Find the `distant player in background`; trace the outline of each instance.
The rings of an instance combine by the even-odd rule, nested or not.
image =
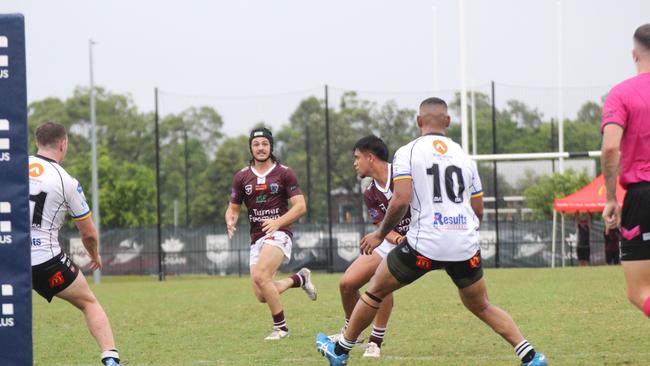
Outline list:
[[[422,135],[397,151],[393,160],[393,196],[380,227],[363,238],[360,245],[363,252],[370,253],[377,248],[410,208],[411,212],[411,223],[405,239],[381,262],[366,291],[355,306],[348,326],[342,337],[335,343],[322,333],[316,335],[317,350],[326,357],[332,366],[346,365],[352,348],[358,336],[372,321],[386,296],[394,291],[411,283],[432,270],[444,269],[457,287],[460,298],[466,308],[512,345],[523,366],[547,366],[545,355],[537,353],[521,333],[511,316],[503,310],[491,304],[488,299],[486,282],[483,276],[478,229],[483,213],[482,187],[476,165],[456,142],[445,136],[445,132],[450,123],[447,104],[439,98],[429,98],[421,102],[417,123]]]
[[[382,221],[392,195],[392,169],[391,164],[387,162],[389,154],[387,145],[378,137],[371,135],[362,138],[357,141],[353,149],[354,157],[354,166],[360,178],[370,177],[374,179],[364,193],[364,201],[371,219],[375,225],[379,225]],[[341,300],[345,314],[345,325],[342,331],[346,328],[353,310],[360,297],[359,289],[369,281],[380,263],[394,247],[402,241],[408,230],[410,219],[410,211],[403,218],[388,234],[383,242],[369,255],[360,255],[348,268],[340,281]],[[393,297],[390,293],[384,299],[377,313],[370,338],[363,356],[368,357],[380,357],[382,344],[393,305]],[[338,340],[339,334],[329,337],[334,340]]]
[[[591,213],[583,213],[577,212],[575,218],[576,222],[577,242],[577,254],[579,266],[589,266],[590,262],[590,235],[592,223]]]
[[[633,36],[634,44],[632,55],[639,75],[619,83],[609,92],[603,105],[601,130],[603,135],[601,163],[606,182],[607,202],[602,214],[608,231],[620,227],[621,239],[621,262],[625,275],[629,300],[650,318],[650,23],[637,28]],[[616,199],[616,177],[620,174],[619,182],[627,191],[624,199],[622,213]]]
[[[229,239],[234,236],[242,202],[246,204],[249,216],[251,241],[250,254],[250,270],[255,296],[261,303],[267,303],[273,319],[273,331],[265,340],[279,340],[289,336],[289,329],[286,323],[280,296],[286,289],[301,287],[307,294],[311,300],[316,300],[317,295],[316,290],[311,281],[309,269],[303,268],[297,273],[285,279],[276,281],[274,277],[279,267],[290,260],[292,247],[292,234],[291,224],[306,212],[304,196],[299,186],[294,172],[289,168],[280,164],[273,154],[273,137],[271,131],[265,128],[256,128],[250,133],[249,146],[252,157],[250,164],[234,175],[230,203],[225,215]],[[292,208],[287,208],[290,201]]]
[[[97,234],[80,183],[66,172],[59,164],[63,161],[67,153],[68,139],[65,127],[57,123],[47,122],[36,129],[37,155],[29,157],[30,202],[31,220],[31,257],[33,289],[49,302],[56,296],[69,302],[82,311],[85,317],[88,328],[101,350],[101,361],[106,366],[120,366],[120,359],[115,344],[111,327],[107,315],[89,287],[85,278],[72,260],[62,251],[58,241],[58,233],[68,212],[72,217],[81,235],[82,242],[90,257],[90,269],[94,271],[102,267]]]

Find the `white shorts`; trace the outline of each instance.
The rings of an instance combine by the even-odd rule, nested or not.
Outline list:
[[[277,231],[272,235],[266,235],[255,242],[250,248],[250,259],[249,266],[253,266],[258,262],[259,256],[264,245],[269,245],[277,247],[282,250],[285,257],[283,264],[288,263],[291,257],[292,241],[291,237],[286,233],[282,231]]]
[[[387,254],[397,245],[395,245],[391,243],[386,240],[384,240],[379,246],[374,249],[374,253],[375,252],[382,258],[386,258]]]

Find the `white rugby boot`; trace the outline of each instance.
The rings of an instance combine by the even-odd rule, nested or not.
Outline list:
[[[379,358],[381,355],[381,349],[376,343],[372,342],[368,342],[365,351],[363,355],[364,358]]]
[[[267,340],[271,341],[280,340],[289,337],[290,334],[289,331],[285,331],[281,329],[275,329],[264,339]]]
[[[297,273],[304,278],[304,282],[301,287],[312,301],[316,301],[317,297],[317,291],[311,280],[311,271],[307,268],[301,268]]]

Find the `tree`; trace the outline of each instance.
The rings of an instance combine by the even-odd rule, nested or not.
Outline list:
[[[358,219],[362,216],[363,204],[359,182],[353,167],[353,154],[352,147],[359,138],[372,133],[384,139],[392,154],[399,147],[416,137],[418,133],[414,118],[415,111],[408,109],[401,109],[393,100],[380,107],[374,103],[360,99],[355,92],[345,92],[339,102],[339,109],[330,107],[330,147],[332,183],[332,189],[347,192],[356,203]],[[307,202],[313,221],[325,221],[327,215],[325,110],[324,102],[315,97],[311,97],[302,101],[291,117],[288,125],[284,126],[277,134],[278,156],[295,170],[304,192],[311,191],[311,201]],[[307,138],[309,142],[309,157],[311,173],[311,187],[307,186]]]
[[[217,150],[215,159],[203,166],[203,173],[194,177],[196,183],[191,205],[191,225],[201,225],[223,223],[223,218],[230,198],[233,176],[241,169],[249,165],[250,156],[247,136],[243,135],[236,137],[224,139]],[[242,207],[241,217],[246,216],[246,208]]]
[[[155,201],[156,187],[151,184],[155,179],[153,170],[143,165],[124,160],[118,161],[113,160],[109,154],[103,153],[98,160],[99,174],[102,178],[101,182],[100,199],[102,225],[109,227],[138,227],[152,225],[156,222],[156,212]]]
[[[556,173],[549,175],[539,177],[536,183],[525,190],[524,194],[528,207],[533,208],[533,218],[538,219],[550,219],[552,216],[554,199],[563,197],[567,195],[575,192],[590,182],[591,180],[585,171],[578,173],[569,168],[564,174]]]

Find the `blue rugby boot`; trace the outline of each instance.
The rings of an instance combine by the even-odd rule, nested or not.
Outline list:
[[[335,353],[335,349],[336,345],[328,336],[321,332],[316,337],[316,343],[317,351],[321,353],[329,362],[330,366],[343,366],[347,365],[349,355],[344,353],[345,354],[338,355]]]
[[[548,366],[547,360],[544,354],[540,352],[536,352],[536,353],[532,360],[528,362],[522,363],[522,366]]]

